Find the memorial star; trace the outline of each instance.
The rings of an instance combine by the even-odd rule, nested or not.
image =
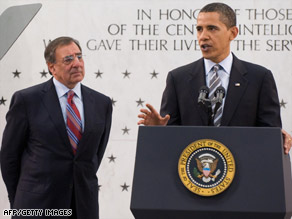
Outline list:
[[[102,78],[102,76],[103,72],[99,72],[101,71],[99,69],[98,72],[95,72],[96,76],[96,78],[100,78],[98,77]]]
[[[122,78],[127,78],[125,77],[131,78],[129,76],[131,73],[126,70],[126,71],[121,74],[124,74],[124,77]]]
[[[155,78],[153,77],[157,78],[157,75],[160,73],[156,73],[155,70],[151,73],[150,74],[152,75],[151,79]]]
[[[0,100],[0,105],[5,105],[5,102],[8,100],[4,99],[3,95],[2,98]]]
[[[115,106],[115,104],[117,101],[112,98],[111,97],[112,106]]]
[[[43,77],[47,78],[48,71],[47,73],[44,69],[41,73],[40,71],[41,77],[42,79]]]
[[[15,72],[11,72],[14,74],[14,79],[16,77],[20,78],[20,76],[18,76],[22,73],[20,72],[18,72],[17,68]]]
[[[287,108],[284,106],[288,103],[286,102],[284,102],[283,98],[280,103],[280,107]]]
[[[128,187],[131,187],[125,183],[123,184],[125,185],[121,185],[122,189],[122,193],[124,191],[128,191]]]
[[[127,126],[124,127],[126,128],[122,129],[123,133],[123,135],[128,134],[129,134],[129,130],[131,130],[127,128]]]
[[[113,156],[113,153],[109,158],[108,156],[109,162],[110,163],[111,162],[115,162],[116,157]]]
[[[135,102],[137,103],[137,107],[140,106],[144,107],[143,106],[143,103],[146,101],[142,101],[140,97],[138,101]]]

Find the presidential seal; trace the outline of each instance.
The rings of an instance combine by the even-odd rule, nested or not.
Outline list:
[[[219,142],[211,139],[202,139],[194,142],[188,145],[184,150],[181,155],[179,159],[178,166],[178,170],[179,176],[184,186],[192,192],[198,195],[205,196],[213,196],[223,192],[229,187],[233,180],[235,173],[235,161],[233,156],[229,149],[226,146]]]

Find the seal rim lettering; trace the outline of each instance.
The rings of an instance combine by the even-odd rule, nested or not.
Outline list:
[[[220,142],[210,139],[201,139],[191,143],[185,148],[180,156],[178,163],[178,170],[179,176],[183,184],[187,189],[196,194],[202,196],[214,196],[219,194],[225,191],[231,184],[234,178],[236,169],[235,161],[233,156],[230,150],[224,145]],[[200,182],[192,177],[190,167],[190,163],[195,162],[194,158],[200,153],[204,153],[203,155],[207,157],[209,156],[209,160],[205,161],[206,162],[213,163],[212,159],[215,158],[212,154],[216,155],[216,159],[218,158],[224,168],[221,170],[217,170],[215,175],[209,175],[212,176],[204,179],[208,181],[212,180],[215,183],[204,184],[204,182]],[[204,178],[203,174],[199,175]]]

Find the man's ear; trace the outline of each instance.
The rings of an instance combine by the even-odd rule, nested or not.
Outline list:
[[[55,67],[54,63],[51,63],[47,62],[47,64],[48,68],[52,75],[54,75],[55,71]]]
[[[230,36],[230,41],[231,41],[237,37],[239,31],[237,27],[235,26],[234,26],[230,28],[231,33]]]

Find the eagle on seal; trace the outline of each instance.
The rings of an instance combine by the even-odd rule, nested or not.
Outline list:
[[[200,172],[201,173],[196,176],[201,179],[205,182],[210,182],[210,180],[214,181],[216,177],[220,174],[221,170],[217,170],[215,174],[213,174],[214,172],[217,168],[218,159],[212,155],[208,153],[206,153],[201,155],[197,158],[196,159],[197,167]]]

